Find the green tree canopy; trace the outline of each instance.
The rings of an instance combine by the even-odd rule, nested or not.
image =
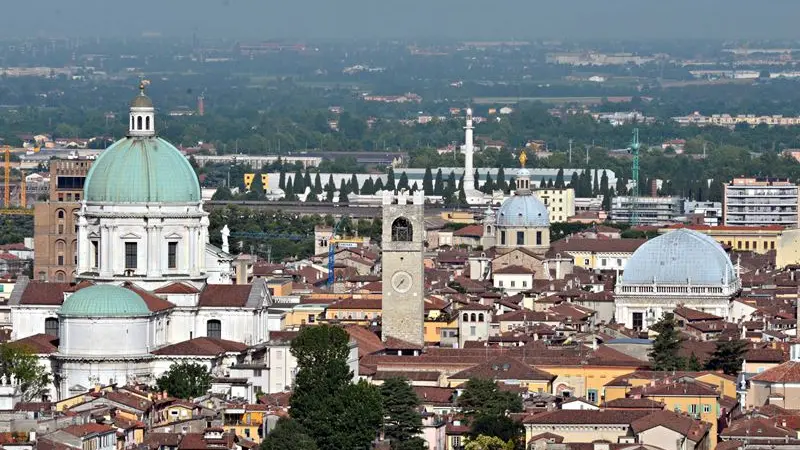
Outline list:
[[[422,418],[419,411],[420,401],[413,389],[406,379],[400,378],[391,378],[384,381],[380,388],[384,411],[384,439],[389,440],[393,449],[399,449],[408,450],[425,448],[424,442],[418,436],[422,430]]]
[[[23,401],[41,401],[42,397],[46,392],[52,381],[50,374],[39,363],[38,358],[32,349],[20,344],[14,343],[2,343],[0,346],[0,375],[8,378],[12,377],[18,385],[20,389]]]
[[[157,385],[160,391],[165,391],[171,396],[183,399],[190,399],[201,396],[207,393],[211,386],[211,375],[209,370],[202,364],[191,362],[172,363],[167,372],[157,379]]]
[[[500,438],[493,436],[480,435],[470,440],[465,444],[464,450],[515,450],[515,445],[513,441],[505,442]]]
[[[706,365],[706,370],[722,370],[725,374],[735,376],[741,371],[744,358],[748,348],[748,343],[744,340],[722,340],[716,342],[716,346],[715,350],[709,359]]]
[[[352,383],[353,375],[347,364],[349,353],[349,335],[342,328],[328,325],[302,328],[291,344],[292,355],[297,359],[298,367],[294,390],[290,402],[290,414],[308,433],[315,441],[321,450],[337,450],[347,448],[368,448],[382,422],[383,416],[380,391],[366,382]]]
[[[681,344],[683,340],[676,328],[676,322],[674,318],[671,314],[667,314],[661,320],[649,328],[659,334],[654,341],[652,349],[649,355],[654,370],[665,371],[682,370],[685,365],[685,361],[679,354]]]
[[[501,391],[493,380],[487,379],[479,379],[475,378],[467,381],[464,387],[463,393],[458,398],[457,402],[463,413],[468,417],[473,417],[483,415],[496,416],[505,415],[507,411],[513,413],[522,411],[522,402],[520,397],[513,392]]]
[[[315,440],[309,436],[306,431],[297,421],[286,418],[280,418],[276,424],[275,428],[265,437],[260,446],[260,450],[318,450]]]

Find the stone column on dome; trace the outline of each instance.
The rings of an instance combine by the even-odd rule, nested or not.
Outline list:
[[[101,276],[110,276],[113,272],[111,268],[109,255],[111,250],[111,238],[110,227],[104,224],[100,226],[101,231],[100,246],[100,257],[99,272]]]
[[[199,272],[203,273],[206,271],[205,256],[205,249],[210,240],[208,230],[209,225],[209,221],[208,216],[204,215],[200,222],[200,237],[201,235],[199,250],[199,261],[198,259],[199,267]]]
[[[146,254],[147,268],[146,273],[147,277],[156,277],[160,276],[159,267],[160,252],[158,248],[158,244],[157,235],[158,225],[148,219],[145,227],[146,231]]]
[[[78,264],[77,273],[79,274],[87,272],[91,269],[91,265],[89,248],[90,244],[88,238],[88,222],[84,215],[80,215],[78,219]]]
[[[196,260],[197,248],[195,226],[189,226],[188,229],[189,245],[189,249],[188,253],[189,257],[189,272],[192,276],[196,275]]]

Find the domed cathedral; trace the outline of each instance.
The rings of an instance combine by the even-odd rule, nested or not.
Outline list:
[[[630,328],[646,331],[666,313],[670,313],[679,305],[713,314],[728,319],[730,300],[741,291],[741,282],[738,268],[734,268],[729,256],[717,241],[706,235],[690,229],[681,228],[652,239],[639,247],[627,262],[615,288],[615,320]]]
[[[203,210],[198,179],[187,159],[170,143],[156,135],[154,105],[146,95],[144,81],[140,86],[140,93],[131,101],[128,135],[105,150],[94,163],[86,178],[84,200],[78,214],[78,261],[77,278],[97,282],[113,282],[121,277],[151,291],[180,279],[200,289],[211,276],[211,282],[229,282],[229,268],[208,267],[206,253],[208,237],[208,214]]]
[[[170,358],[194,358],[184,350],[198,339],[240,348],[268,341],[268,309],[272,300],[266,280],[258,278],[248,285],[232,285],[233,256],[228,253],[227,229],[223,230],[223,249],[209,244],[207,213],[203,210],[198,179],[188,161],[176,148],[156,135],[155,110],[142,82],[139,93],[131,102],[127,136],[114,143],[99,156],[88,173],[77,218],[78,232],[77,283],[50,283],[21,278],[10,296],[12,339],[22,342],[44,340],[57,347],[47,358],[57,381],[52,398],[63,398],[98,383],[152,382],[169,367]]]
[[[499,253],[506,253],[517,248],[529,250],[537,254],[544,254],[550,247],[550,226],[548,209],[533,193],[530,180],[531,174],[525,167],[527,157],[524,151],[520,154],[520,161],[522,168],[518,173],[515,180],[516,186],[515,194],[504,200],[497,212],[488,211],[484,219],[484,233],[483,244],[484,248],[495,247]]]

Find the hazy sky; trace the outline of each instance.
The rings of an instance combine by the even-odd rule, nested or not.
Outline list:
[[[138,36],[145,32],[159,32],[164,35],[191,36],[192,32],[212,37],[293,38],[420,38],[437,37],[510,39],[541,38],[678,38],[682,37],[743,38],[800,38],[800,0],[446,0],[78,0],[2,0],[0,10],[6,19],[0,29],[0,35],[95,36]]]

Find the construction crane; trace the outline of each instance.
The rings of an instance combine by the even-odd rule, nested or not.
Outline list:
[[[27,204],[25,174],[21,170],[21,175],[19,199],[19,206],[15,208],[11,207],[11,163],[10,159],[12,146],[5,145],[1,147],[5,154],[4,179],[4,202],[3,207],[0,211],[0,215],[33,215],[33,210],[27,208]]]
[[[342,223],[344,217],[342,217],[335,225],[328,241],[328,276],[327,285],[332,287],[335,281],[335,249],[340,244],[358,244],[363,242],[362,240],[354,239],[336,238],[339,228]]]
[[[630,151],[633,157],[632,160],[632,181],[633,181],[630,205],[630,225],[637,225],[639,218],[638,204],[639,190],[639,152],[640,146],[638,128],[634,128],[633,133],[633,137],[630,146]]]

